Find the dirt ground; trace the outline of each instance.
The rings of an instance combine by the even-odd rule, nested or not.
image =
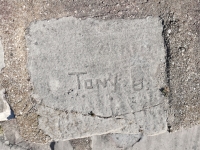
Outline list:
[[[104,19],[111,19],[118,18],[127,19],[144,18],[148,16],[158,16],[163,22],[164,29],[163,32],[163,37],[165,41],[166,55],[166,81],[167,95],[169,99],[169,103],[170,107],[168,121],[168,130],[171,132],[178,130],[183,127],[186,128],[200,123],[200,58],[200,37],[200,1],[196,0],[109,0],[37,0],[2,0],[0,3],[0,35],[4,49],[6,66],[2,71],[0,75],[0,89],[5,88],[6,90],[6,98],[11,107],[14,111],[20,133],[23,138],[28,141],[41,143],[49,141],[50,137],[44,134],[38,127],[38,118],[35,107],[35,100],[31,96],[32,90],[32,86],[27,68],[27,53],[25,39],[25,34],[31,22],[41,20],[71,16],[83,19],[87,18]]]

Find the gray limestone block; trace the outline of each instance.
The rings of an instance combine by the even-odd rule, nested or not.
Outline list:
[[[78,138],[87,137],[98,134],[104,134],[112,132],[116,132],[116,130],[118,130],[122,129],[123,125],[125,124],[125,120],[121,119],[110,118],[104,119],[98,117],[94,117],[81,114],[74,112],[68,112],[70,113],[56,111],[50,108],[42,106],[38,107],[38,108],[40,116],[39,119],[39,127],[44,131],[50,136],[54,138],[56,140],[63,139],[67,139],[69,140],[74,138]]]
[[[142,134],[135,135],[131,134],[106,134],[108,135],[94,136],[92,138],[92,150],[122,150],[132,147],[142,138]]]
[[[155,136],[144,136],[144,138],[139,141],[141,142],[136,143],[133,147],[129,147],[129,149],[127,150],[199,150],[200,148],[200,126],[194,126],[194,127],[186,129],[182,129],[176,132],[170,133],[166,132],[166,133]]]
[[[90,137],[85,137],[87,138],[83,138],[70,140],[70,143],[73,148],[73,150],[92,150],[92,146],[91,148],[92,144],[92,138]]]
[[[55,142],[55,145],[51,147],[55,150],[67,150],[65,149],[70,150],[74,150],[69,141],[59,141]]]
[[[81,138],[97,134],[114,133],[127,133],[138,134],[141,127],[144,129],[146,134],[155,134],[166,131],[166,98],[160,93],[159,89],[165,85],[165,52],[163,39],[162,35],[163,27],[159,18],[150,17],[143,19],[137,19],[133,20],[127,19],[100,20],[90,19],[82,20],[72,17],[66,17],[64,18],[47,20],[34,22],[29,26],[29,30],[26,36],[26,41],[28,53],[28,67],[31,77],[31,81],[34,87],[33,96],[38,102],[39,128],[54,139],[66,139]]]

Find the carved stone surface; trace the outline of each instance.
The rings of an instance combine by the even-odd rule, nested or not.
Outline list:
[[[166,131],[166,100],[159,90],[164,84],[165,52],[162,34],[163,28],[161,22],[158,18],[150,17],[144,19],[126,20],[114,19],[116,20],[101,21],[93,19],[80,20],[73,17],[66,17],[58,20],[54,19],[46,21],[38,21],[30,25],[29,30],[26,36],[28,51],[28,67],[34,88],[33,97],[41,103],[38,105],[39,121],[39,127],[54,139],[67,139],[84,137],[99,134],[111,132],[112,133],[139,133],[141,130],[150,135]]]

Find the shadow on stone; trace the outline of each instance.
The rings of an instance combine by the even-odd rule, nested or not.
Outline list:
[[[15,117],[14,112],[11,108],[11,112],[10,116],[7,117],[8,121],[10,119],[14,119]]]
[[[55,142],[54,141],[50,143],[50,146],[51,150],[54,150],[55,146]]]

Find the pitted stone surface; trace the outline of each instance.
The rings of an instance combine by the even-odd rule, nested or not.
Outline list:
[[[5,65],[4,60],[4,55],[3,46],[1,42],[0,40],[0,73],[3,67],[4,69]]]
[[[170,133],[166,132],[166,133],[155,136],[145,136],[138,142],[132,147],[131,147],[126,150],[199,150],[200,148],[200,126],[193,126],[192,128],[188,129],[182,129],[176,132],[172,133]],[[110,150],[112,150],[111,148]]]
[[[131,147],[132,148],[136,143],[142,139],[142,135],[140,134],[136,135],[130,134],[106,134],[108,135],[93,136],[92,139],[92,150],[120,150],[124,149],[123,150],[127,149]]]
[[[28,66],[34,88],[33,96],[36,100],[41,101],[38,112],[41,117],[39,119],[39,127],[54,139],[68,139],[88,136],[98,134],[112,132],[127,133],[138,133],[141,127],[148,134],[154,134],[166,131],[166,118],[167,120],[165,100],[159,90],[164,84],[165,53],[162,32],[163,28],[161,22],[158,18],[149,17],[145,19],[126,20],[114,19],[115,20],[102,21],[91,19],[82,20],[71,17],[58,19],[54,19],[46,21],[38,21],[30,25],[28,34],[26,36],[28,52]],[[54,131],[49,130],[53,127]],[[78,128],[72,130],[71,128]]]

